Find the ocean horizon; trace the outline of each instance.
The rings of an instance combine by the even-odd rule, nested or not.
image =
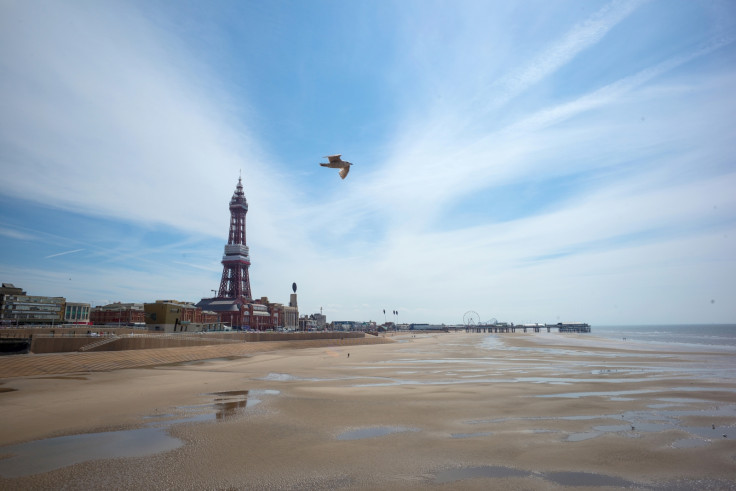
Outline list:
[[[655,324],[647,325],[609,326],[610,325],[591,326],[591,335],[612,339],[618,339],[641,343],[658,344],[667,344],[681,347],[689,346],[693,348],[702,347],[711,348],[715,346],[723,348],[730,348],[736,350],[736,324],[682,324],[676,325]]]

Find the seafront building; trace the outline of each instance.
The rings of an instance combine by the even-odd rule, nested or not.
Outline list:
[[[282,320],[282,326],[276,326],[278,327],[282,327],[288,330],[295,330],[299,327],[298,311],[297,307],[290,305],[285,305],[278,303],[268,303],[269,308],[276,313],[276,317]]]
[[[65,297],[54,297],[19,295],[7,295],[4,300],[2,310],[2,320],[4,324],[14,325],[39,324],[62,324],[64,311]]]
[[[66,302],[64,308],[64,315],[63,322],[64,324],[83,325],[90,325],[90,319],[91,307],[89,303]]]
[[[0,323],[7,326],[12,325],[18,325],[41,324],[54,325],[63,324],[66,301],[64,297],[52,297],[27,295],[25,291],[9,283],[3,283],[0,289]]]
[[[23,290],[9,283],[3,283],[0,289],[0,325],[9,326],[32,325],[61,325],[65,324],[82,325],[90,325],[90,316],[91,306],[87,303],[69,302],[63,297],[53,297],[29,295]]]
[[[92,308],[90,315],[90,320],[93,325],[107,325],[128,326],[141,327],[145,325],[145,315],[142,303],[124,303],[117,302]]]
[[[206,312],[192,303],[173,300],[158,300],[154,303],[147,303],[143,304],[146,328],[151,331],[166,332],[193,332],[206,330],[208,331],[222,329],[221,323],[218,322],[219,318],[214,312]]]
[[[306,315],[300,318],[298,326],[299,330],[307,331],[312,330],[323,330],[327,328],[326,316],[321,313],[316,313],[314,314]]]
[[[305,316],[299,319],[299,325],[298,329],[302,331],[311,331],[319,329],[317,322],[309,316]]]
[[[333,321],[331,325],[333,330],[340,331],[371,331],[377,329],[376,323],[372,321],[367,322],[353,321]]]

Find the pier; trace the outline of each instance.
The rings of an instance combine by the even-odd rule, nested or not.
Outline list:
[[[510,324],[480,325],[465,325],[465,331],[469,333],[514,333],[519,330],[525,333],[530,331],[538,333],[545,329],[550,333],[554,328],[560,333],[590,333],[591,329],[590,325],[586,323],[558,323],[556,324],[530,324],[516,325]]]
[[[589,324],[585,323],[559,323],[552,326],[558,328],[559,332],[587,333],[591,333],[591,328]]]

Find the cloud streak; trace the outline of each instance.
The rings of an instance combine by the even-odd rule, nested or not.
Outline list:
[[[33,235],[18,230],[6,228],[0,228],[0,235],[13,239],[18,240],[23,240],[25,241],[34,240],[37,238]]]
[[[500,81],[492,90],[498,88],[498,94],[493,100],[493,107],[501,106],[528,89],[543,80],[575,58],[582,51],[595,45],[613,28],[644,4],[647,0],[616,0],[606,5],[581,23],[577,24],[560,38],[552,42],[550,46],[537,55],[531,62],[518,71],[512,73]]]
[[[5,6],[6,19],[2,37],[2,56],[6,70],[2,85],[4,116],[0,121],[4,165],[11,170],[0,185],[2,193],[16,197],[30,197],[70,210],[141,222],[163,224],[214,235],[221,233],[222,227],[213,227],[212,217],[220,201],[202,201],[199,196],[227,195],[231,183],[222,181],[221,175],[237,176],[238,170],[247,167],[246,177],[267,185],[272,179],[259,163],[265,161],[245,125],[234,123],[221,108],[226,104],[216,96],[219,88],[206,67],[188,59],[177,36],[156,27],[134,9],[119,3],[87,5],[30,2]]]
[[[45,255],[45,259],[48,259],[56,257],[63,256],[75,253],[84,251],[84,249],[75,249],[77,250],[72,250],[58,253],[46,256]]]

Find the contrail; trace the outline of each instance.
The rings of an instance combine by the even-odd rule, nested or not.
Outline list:
[[[70,254],[82,251],[85,249],[76,249],[78,250],[73,250],[59,253],[50,255],[45,257],[46,259],[64,255]]]
[[[552,44],[526,67],[502,81],[502,96],[495,102],[499,105],[504,104],[540,81],[549,76],[567,64],[581,52],[599,42],[608,32],[634,12],[643,4],[644,0],[614,0],[585,21],[575,26],[560,39]]]

